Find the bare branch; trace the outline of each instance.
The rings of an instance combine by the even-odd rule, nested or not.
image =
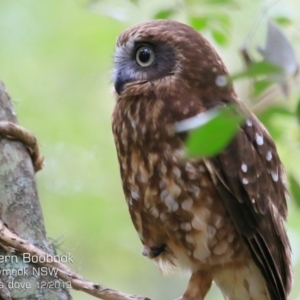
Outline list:
[[[77,290],[83,291],[95,297],[105,300],[151,300],[150,298],[133,295],[122,293],[99,284],[96,284],[85,279],[80,275],[71,270],[71,269],[62,263],[54,256],[47,253],[25,240],[21,238],[11,231],[7,227],[1,220],[0,222],[0,240],[5,246],[13,248],[17,252],[21,254],[25,253],[31,257],[35,256],[35,261],[40,261],[39,265],[47,267],[50,269],[52,268],[57,269],[57,276],[66,282],[70,282],[72,287]]]

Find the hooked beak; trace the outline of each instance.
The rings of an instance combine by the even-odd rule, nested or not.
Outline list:
[[[126,82],[123,77],[120,73],[118,73],[114,81],[114,85],[116,92],[120,95],[123,89],[124,85]]]

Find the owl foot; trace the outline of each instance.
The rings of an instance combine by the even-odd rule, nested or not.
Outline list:
[[[38,145],[35,136],[30,132],[21,126],[18,125],[14,123],[5,121],[1,121],[0,124],[0,136],[1,136],[8,139],[15,140],[21,142],[26,147],[29,152],[33,165],[35,173],[36,172],[37,172],[43,168],[43,163],[44,159],[40,154]]]
[[[182,296],[175,300],[204,300],[205,297],[207,293],[211,286],[212,280],[211,274],[208,272],[203,270],[203,271],[199,270],[192,274],[191,278],[190,279],[186,290]]]

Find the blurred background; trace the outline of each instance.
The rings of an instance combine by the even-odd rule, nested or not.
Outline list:
[[[8,1],[0,0],[0,77],[4,82],[13,101],[20,123],[35,134],[39,141],[42,153],[45,157],[45,169],[37,174],[38,186],[48,235],[59,248],[60,253],[72,253],[75,262],[69,266],[90,280],[124,292],[144,295],[158,300],[175,299],[183,292],[188,279],[187,274],[163,277],[153,263],[141,255],[142,246],[132,225],[122,193],[116,155],[112,137],[110,120],[114,104],[110,72],[116,38],[125,28],[145,20],[167,17],[198,26],[206,37],[215,45],[231,72],[236,73],[244,68],[239,49],[250,32],[250,49],[254,54],[256,45],[264,45],[267,17],[276,19],[281,29],[290,41],[299,57],[300,51],[300,2],[296,0],[273,1],[249,0],[148,1],[110,0],[96,1],[64,0],[30,0]],[[299,89],[291,88],[288,101],[279,93],[276,107],[272,104],[259,111],[262,119],[276,140],[281,157],[293,179],[293,197],[289,204],[288,232],[292,243],[295,279],[291,300],[300,299],[300,210],[299,205],[300,197],[298,181],[300,181],[300,137],[296,109],[300,96]],[[239,94],[251,107],[257,105],[250,96],[247,82],[237,82]],[[85,300],[93,298],[81,292],[71,291],[75,300]],[[208,300],[223,299],[215,286],[209,294]]]

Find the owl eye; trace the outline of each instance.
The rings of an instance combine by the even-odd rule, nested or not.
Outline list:
[[[153,62],[155,58],[154,52],[152,48],[148,46],[142,46],[136,50],[136,61],[139,65],[143,67],[147,67],[151,65]]]

